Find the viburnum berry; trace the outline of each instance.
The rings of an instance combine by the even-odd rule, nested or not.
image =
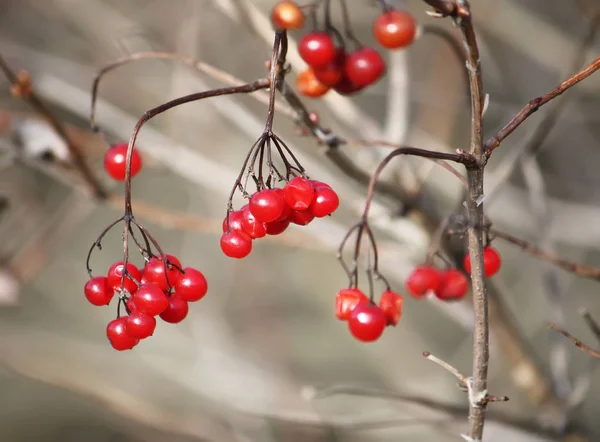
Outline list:
[[[316,68],[325,66],[335,59],[337,52],[335,44],[331,36],[325,32],[314,32],[305,34],[298,44],[298,50],[301,57],[309,66]]]
[[[326,183],[320,181],[314,180],[309,180],[315,190],[321,187],[323,187],[331,189],[331,186]]]
[[[297,78],[296,87],[301,94],[307,97],[313,98],[317,98],[322,96],[326,94],[330,89],[330,87],[323,84],[316,78],[315,73],[311,67],[303,71],[299,74]]]
[[[305,210],[309,208],[314,198],[315,190],[312,183],[308,179],[301,177],[295,177],[287,183],[283,189],[284,199],[288,206],[294,210],[299,211]]]
[[[286,219],[282,220],[278,220],[267,223],[265,223],[266,229],[267,234],[272,236],[281,234],[282,233],[287,229],[290,223],[290,219]]]
[[[232,231],[243,231],[242,221],[243,221],[244,210],[243,209],[236,211],[230,212],[229,217],[229,229]],[[222,224],[222,229],[223,233],[227,232],[227,217],[225,217]]]
[[[284,202],[282,213],[280,215],[275,221],[280,221],[288,219],[292,211],[292,208],[286,203],[285,202],[285,196],[284,192],[282,188],[275,188],[274,191],[283,198]]]
[[[483,251],[484,271],[486,277],[490,277],[496,274],[499,270],[501,266],[501,258],[499,252],[491,246],[486,246]],[[470,255],[468,252],[464,259],[464,267],[467,273],[471,274],[471,268]]]
[[[273,8],[271,14],[271,19],[276,28],[280,29],[295,30],[303,27],[305,20],[304,14],[298,5],[292,1],[284,0],[277,3]]]
[[[465,296],[468,289],[468,279],[462,272],[456,269],[447,269],[441,273],[441,282],[439,286],[434,292],[437,297],[442,300],[457,300],[462,298]]]
[[[363,301],[356,305],[352,311],[348,319],[348,324],[351,334],[358,340],[364,342],[371,342],[377,340],[382,334],[387,324],[387,319],[385,314],[379,306],[368,301]]]
[[[270,222],[278,219],[281,215],[286,204],[283,196],[283,192],[279,191],[279,192],[274,189],[264,189],[258,192],[257,192],[250,198],[249,209],[256,219],[262,222]]]
[[[352,312],[357,305],[362,302],[368,302],[368,298],[359,288],[349,288],[345,289],[341,289],[336,295],[335,302],[335,313],[337,318],[341,320],[348,320]]]
[[[163,291],[167,290],[175,285],[182,275],[181,270],[181,263],[176,256],[165,254],[167,260],[166,273],[165,272],[165,265],[160,255],[151,257],[146,264],[144,269],[143,278],[146,283],[152,283],[156,285]]]
[[[239,259],[243,258],[250,254],[252,247],[252,239],[242,231],[232,231],[229,233],[224,233],[221,238],[220,245],[222,250],[226,256]]]
[[[396,49],[408,46],[412,43],[415,37],[417,29],[416,23],[412,15],[404,11],[396,10],[389,10],[381,14],[373,23],[373,35],[380,45],[388,49]]]
[[[161,289],[157,285],[150,283],[142,284],[137,292],[132,296],[135,304],[135,311],[137,311],[152,316],[158,315],[167,309],[169,305],[169,299]]]
[[[206,278],[201,272],[191,267],[186,267],[183,274],[174,287],[175,293],[183,299],[189,302],[197,301],[201,299],[206,295],[208,287]]]
[[[142,280],[142,275],[137,267],[131,263],[127,263],[127,274],[136,281],[133,280],[126,276],[124,279],[123,287],[128,293],[132,294],[136,292],[138,288],[138,286],[135,281],[139,282]],[[123,273],[124,265],[123,261],[118,261],[111,266],[107,274],[108,283],[111,288],[116,291],[121,291],[121,282]]]
[[[427,294],[427,292],[431,291],[435,292],[440,285],[442,277],[439,271],[434,267],[426,265],[422,265],[415,268],[406,281],[406,290],[413,296],[419,298]]]
[[[334,89],[338,94],[346,96],[354,94],[364,89],[364,86],[358,86],[349,80],[345,73],[341,80],[335,85]]]
[[[292,211],[292,212],[288,218],[291,223],[298,225],[305,226],[309,224],[316,216],[309,210],[305,210],[297,211]]]
[[[266,223],[257,221],[253,214],[252,214],[248,208],[242,210],[242,218],[241,223],[242,231],[252,238],[255,239],[265,237],[267,233]]]
[[[330,87],[335,87],[341,81],[344,76],[344,68],[346,55],[344,49],[338,49],[333,60],[324,66],[320,67],[314,67],[313,70],[315,76],[318,81],[325,86]]]
[[[109,304],[114,295],[114,289],[109,285],[108,278],[101,276],[96,276],[87,281],[84,287],[84,293],[87,300],[92,304],[96,306],[101,306]]]
[[[120,181],[125,180],[126,172],[126,155],[128,148],[128,144],[124,143],[120,143],[112,146],[107,151],[104,158],[104,167],[108,174],[114,179]],[[134,146],[131,159],[131,178],[132,178],[139,173],[142,167],[142,157]]]
[[[114,349],[120,351],[132,349],[136,345],[139,343],[139,339],[134,338],[129,335],[126,328],[127,317],[122,317],[111,321],[107,326],[106,333],[109,340]]]
[[[180,296],[174,295],[169,298],[169,305],[167,309],[160,314],[160,318],[169,323],[178,323],[182,321],[187,316],[189,309],[188,302]]]
[[[368,47],[363,47],[347,55],[345,65],[345,73],[349,81],[353,84],[359,87],[365,87],[373,84],[381,78],[385,72],[385,63],[382,57],[375,49]]]
[[[153,335],[156,327],[156,321],[155,317],[146,314],[139,311],[133,311],[126,319],[126,331],[129,336],[136,339],[144,339]]]
[[[382,293],[380,298],[379,305],[386,317],[388,326],[396,326],[401,318],[402,313],[403,297],[399,294],[391,290],[387,290]]]
[[[309,208],[315,217],[320,218],[331,214],[339,207],[339,199],[335,191],[333,191],[330,187],[320,186],[315,189],[314,198]]]

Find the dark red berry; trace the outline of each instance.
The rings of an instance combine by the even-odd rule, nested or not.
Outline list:
[[[175,295],[170,297],[169,302],[169,306],[164,312],[160,314],[160,318],[169,323],[178,323],[182,321],[187,316],[189,309],[188,302],[180,296]]]
[[[138,311],[134,311],[127,317],[126,324],[126,329],[129,336],[136,339],[144,339],[153,335],[156,325],[156,320],[154,317]]]
[[[377,340],[382,334],[386,326],[387,322],[386,316],[380,307],[368,301],[362,301],[352,311],[348,319],[348,324],[351,334],[358,340],[364,342],[371,342]]]
[[[114,294],[114,290],[110,286],[107,278],[103,276],[92,277],[89,281],[87,281],[84,287],[84,293],[87,300],[92,304],[96,306],[101,306],[109,304]]]
[[[291,223],[298,225],[305,226],[309,224],[316,216],[309,210],[303,210],[301,211],[293,211],[288,218]]]
[[[290,219],[285,219],[279,221],[279,220],[268,223],[266,223],[266,230],[268,235],[278,235],[284,232],[288,227],[290,223]]]
[[[342,49],[338,49],[334,58],[331,62],[324,66],[313,69],[315,77],[322,85],[329,87],[335,87],[342,79],[344,75],[345,55],[345,51]]]
[[[484,264],[484,272],[486,277],[490,277],[496,274],[499,270],[501,266],[501,259],[500,255],[497,250],[490,246],[484,248],[483,256]],[[467,273],[471,274],[471,268],[470,255],[468,252],[464,259],[464,267]]]
[[[427,294],[427,292],[431,291],[435,292],[441,283],[441,273],[435,268],[427,265],[423,265],[415,268],[406,281],[406,290],[413,296],[419,298]]]
[[[364,86],[358,86],[351,82],[345,73],[342,78],[334,88],[335,91],[339,94],[345,96],[351,95],[357,93],[363,89],[364,89]]]
[[[447,269],[441,273],[441,282],[434,294],[441,300],[457,300],[462,298],[465,296],[468,289],[468,279],[462,272],[456,269]]]
[[[324,32],[314,32],[312,33],[308,33],[298,42],[298,50],[301,57],[309,66],[316,67],[322,67],[334,60],[337,52],[334,42],[330,35]]]
[[[133,298],[135,305],[135,311],[141,312],[151,316],[156,316],[163,312],[169,305],[169,299],[161,289],[157,285],[150,283],[146,283],[141,286],[133,296]]]
[[[358,87],[363,87],[371,85],[380,79],[385,74],[385,63],[382,57],[375,49],[368,47],[363,47],[347,55],[345,66],[345,72],[347,77],[350,82]]]
[[[181,264],[177,257],[166,253],[167,262],[166,266],[167,270],[165,274],[165,265],[161,257],[161,256],[152,257],[146,264],[144,269],[143,278],[146,283],[152,283],[158,286],[161,290],[165,291],[174,286],[182,275],[179,269],[181,269]]]
[[[175,293],[186,301],[192,302],[197,301],[204,297],[207,292],[207,281],[204,275],[199,271],[191,267],[186,267],[183,274],[175,286]]]
[[[118,261],[111,266],[107,274],[108,284],[114,290],[119,292],[121,289],[121,282],[123,273],[124,265],[123,261]],[[127,263],[127,274],[136,281],[140,282],[142,278],[142,275],[136,266],[131,263]],[[132,294],[136,292],[139,286],[133,280],[126,276],[123,284],[124,288],[128,293]]]
[[[399,294],[390,290],[386,290],[381,294],[379,305],[381,309],[384,313],[387,319],[387,326],[396,326],[401,318],[402,313],[403,297]]]
[[[125,180],[126,170],[126,155],[128,148],[128,144],[124,143],[113,145],[108,149],[105,155],[104,162],[104,167],[108,174],[114,179],[120,181]],[[138,174],[142,167],[142,160],[140,155],[136,148],[134,148],[132,153],[131,164],[131,178]]]
[[[226,256],[239,259],[243,258],[250,254],[252,247],[252,241],[250,237],[243,232],[236,231],[232,231],[229,233],[224,233],[221,238],[220,245],[222,250]]]
[[[310,206],[309,210],[318,218],[324,217],[334,212],[339,207],[339,199],[335,191],[328,187],[320,186],[315,189],[314,198]]]
[[[274,189],[265,189],[255,193],[250,199],[249,209],[257,220],[263,222],[270,222],[279,218],[284,210],[285,202],[282,192]]]
[[[139,343],[139,339],[133,338],[127,333],[126,326],[127,317],[121,317],[110,322],[107,326],[106,333],[110,343],[114,349],[120,351],[132,349],[136,345]]]
[[[337,318],[341,320],[348,320],[352,312],[357,305],[362,302],[368,302],[368,298],[360,289],[354,288],[341,289],[336,295],[335,302],[335,313]]]

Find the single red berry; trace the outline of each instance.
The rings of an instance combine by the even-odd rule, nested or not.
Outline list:
[[[109,284],[108,278],[101,276],[96,276],[87,281],[84,287],[84,293],[87,300],[92,304],[96,306],[101,306],[109,304],[114,295],[114,291]]]
[[[265,189],[255,193],[250,199],[249,209],[257,220],[263,222],[270,222],[279,218],[284,210],[285,202],[282,192],[274,189]]]
[[[284,232],[288,227],[290,223],[290,219],[285,219],[283,220],[278,220],[267,223],[266,224],[266,230],[268,235],[278,235]]]
[[[132,349],[136,345],[139,343],[139,339],[134,338],[129,335],[126,328],[127,317],[122,317],[111,321],[107,326],[106,333],[110,343],[114,349],[120,351]]]
[[[121,281],[123,273],[124,265],[123,261],[118,261],[109,268],[107,275],[108,283],[111,288],[116,291],[121,291]],[[142,280],[142,275],[137,267],[131,263],[127,263],[127,273],[133,280],[126,276],[124,279],[124,288],[128,293],[132,294],[136,292],[138,288],[138,286],[135,281],[139,282]]]
[[[308,209],[314,199],[315,191],[312,183],[304,177],[296,177],[289,181],[283,189],[284,198],[288,206],[294,210],[299,211]]]
[[[321,186],[315,189],[315,193],[314,198],[310,206],[309,210],[318,218],[324,217],[334,212],[339,207],[339,198],[335,191],[328,187]]]
[[[126,325],[127,334],[131,337],[137,339],[144,339],[150,336],[152,336],[156,327],[156,320],[154,317],[138,311],[133,311],[127,318]]]
[[[465,296],[468,289],[468,279],[462,272],[456,269],[447,269],[441,273],[441,282],[439,288],[435,291],[435,295],[442,300],[457,300],[462,298]]]
[[[125,301],[126,306],[130,313],[136,310],[137,310],[133,297],[131,297]]]
[[[309,68],[299,74],[297,78],[296,87],[298,89],[299,93],[307,97],[313,98],[317,98],[323,96],[329,91],[330,87],[323,84],[317,79],[313,70],[310,66]]]
[[[323,182],[315,180],[309,180],[315,190],[316,190],[321,187],[325,187],[331,189],[331,186]]]
[[[419,298],[425,296],[430,291],[436,291],[441,283],[441,274],[436,268],[427,265],[423,265],[415,268],[406,281],[406,290],[413,296]]]
[[[371,85],[380,79],[385,74],[385,63],[382,57],[375,49],[368,47],[363,47],[347,55],[345,66],[345,72],[347,77],[350,82],[358,87],[365,87]]]
[[[291,207],[287,204],[285,202],[285,196],[284,192],[282,188],[274,188],[276,189],[272,189],[279,194],[283,199],[284,200],[284,204],[283,209],[281,215],[274,221],[282,221],[288,219],[292,211]]]
[[[151,283],[147,283],[139,287],[137,292],[133,295],[136,311],[152,316],[160,315],[169,305],[169,299],[161,289],[156,285]]]
[[[335,85],[334,90],[339,94],[345,96],[352,95],[361,91],[365,86],[359,86],[355,84],[350,81],[345,73],[340,81]]]
[[[403,297],[399,294],[390,290],[386,290],[381,294],[379,305],[381,309],[384,313],[387,319],[387,326],[396,326],[401,318],[402,313]]]
[[[253,214],[252,214],[248,208],[247,208],[242,211],[242,219],[241,223],[242,231],[252,238],[255,239],[264,237],[267,233],[266,228],[266,223],[257,221]]]
[[[352,312],[357,305],[362,302],[368,302],[368,298],[360,289],[354,288],[341,289],[336,295],[335,302],[335,313],[337,318],[341,320],[348,320]]]
[[[232,211],[229,215],[229,229],[232,231],[243,231],[242,221],[243,219],[243,209],[236,211]],[[223,233],[227,233],[227,217],[225,217],[222,224],[222,229]]]
[[[105,155],[104,162],[104,167],[108,174],[114,179],[120,181],[125,180],[126,170],[126,155],[128,148],[128,144],[124,143],[113,145],[108,149]],[[132,178],[139,173],[142,167],[142,160],[141,156],[136,148],[134,148],[132,153],[131,162],[131,178]]]
[[[380,307],[368,301],[362,301],[352,311],[349,317],[348,322],[349,329],[352,335],[358,340],[364,342],[371,342],[377,340],[382,334],[386,326],[387,322],[386,316]]]
[[[499,270],[501,266],[501,258],[499,252],[491,246],[485,247],[483,252],[484,268],[484,272],[486,277],[490,277],[496,274]],[[470,255],[468,252],[464,259],[464,267],[467,273],[471,274],[471,268]]]
[[[252,239],[243,232],[233,231],[229,233],[224,233],[221,238],[220,245],[222,250],[226,256],[239,259],[243,258],[250,254],[252,247]]]
[[[158,286],[161,290],[165,291],[169,289],[169,286],[173,287],[175,285],[182,275],[179,269],[181,269],[181,264],[177,257],[169,254],[165,254],[167,261],[166,267],[167,269],[165,274],[165,264],[160,256],[152,257],[145,266],[143,276],[145,283],[152,283]]]
[[[334,58],[331,62],[324,66],[313,69],[315,77],[320,83],[328,87],[335,87],[342,79],[344,75],[345,56],[346,56],[344,49],[338,49]]]
[[[373,23],[373,33],[374,37],[382,47],[389,49],[396,49],[405,47],[412,43],[415,37],[417,29],[416,23],[412,15],[404,11],[394,10],[390,10],[381,14]]]
[[[175,293],[183,299],[189,302],[197,301],[204,297],[207,292],[207,281],[203,273],[191,267],[186,267],[183,274],[175,286]]]
[[[188,302],[180,296],[174,295],[169,298],[169,306],[165,311],[160,314],[160,318],[169,323],[178,323],[182,321],[187,316],[189,309]]]
[[[308,210],[297,211],[293,211],[288,218],[291,223],[298,225],[305,226],[309,224],[315,217],[312,211]]]
[[[325,66],[335,59],[337,51],[333,39],[328,33],[322,32],[314,32],[312,33],[308,33],[298,42],[298,51],[303,60],[311,67],[321,67]]]
[[[292,1],[284,0],[277,3],[273,8],[271,14],[271,19],[275,27],[279,29],[295,30],[303,27],[305,19],[304,14],[298,5]]]

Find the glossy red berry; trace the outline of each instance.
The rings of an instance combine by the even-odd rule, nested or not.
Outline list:
[[[287,229],[290,223],[290,219],[285,219],[283,220],[279,220],[271,222],[265,224],[266,226],[266,230],[268,235],[272,235],[272,236],[281,234],[282,233]]]
[[[435,294],[439,299],[446,300],[457,300],[462,298],[466,295],[468,288],[468,279],[462,272],[456,269],[447,269],[441,273],[441,281],[440,285],[435,292]]]
[[[386,326],[387,322],[386,316],[380,307],[368,301],[364,301],[356,305],[349,316],[348,323],[349,329],[352,335],[358,340],[364,342],[371,342],[377,340],[382,334]]]
[[[127,334],[131,337],[137,339],[144,339],[150,336],[152,336],[156,327],[156,320],[154,317],[138,311],[133,311],[127,318],[126,325]]]
[[[152,257],[146,264],[144,269],[143,278],[146,283],[152,283],[158,286],[161,290],[165,291],[174,286],[180,278],[182,274],[179,269],[181,269],[181,262],[174,256],[169,254],[165,254],[167,259],[166,272],[165,274],[165,265],[161,257],[161,256]]]
[[[273,8],[271,14],[271,19],[275,27],[279,29],[295,30],[303,27],[305,20],[304,14],[298,5],[292,1],[284,0],[277,3]]]
[[[121,282],[124,266],[122,261],[118,261],[111,266],[107,274],[108,284],[114,290],[119,292],[121,289]],[[142,275],[137,267],[131,263],[127,263],[127,274],[138,282],[142,280]],[[139,287],[133,280],[126,276],[124,279],[124,287],[127,292],[131,294],[135,293]]]
[[[169,306],[165,311],[160,314],[160,318],[169,323],[178,323],[182,321],[187,316],[189,309],[188,302],[180,296],[174,295],[169,298]]]
[[[252,214],[248,208],[242,211],[242,219],[241,223],[242,231],[252,238],[255,239],[264,237],[267,233],[266,227],[266,223],[257,221],[253,214]]]
[[[365,87],[373,84],[381,78],[385,72],[385,63],[382,57],[375,49],[368,47],[363,47],[347,55],[345,65],[345,72],[346,76],[351,83],[358,87]]]
[[[127,317],[121,317],[110,322],[107,326],[106,333],[109,340],[114,349],[120,351],[132,349],[136,345],[139,343],[139,339],[133,338],[127,333],[126,326]]]
[[[92,304],[96,306],[101,306],[109,304],[114,295],[114,291],[110,285],[107,278],[103,276],[96,276],[87,281],[84,287],[84,293],[87,300]]]
[[[330,187],[320,186],[315,191],[314,198],[309,209],[315,217],[320,218],[331,214],[339,207],[339,199],[335,191],[333,191]]]
[[[125,303],[127,308],[129,312],[130,313],[136,310],[137,309],[133,297],[128,298]]]
[[[249,236],[242,232],[232,231],[229,233],[224,233],[221,238],[220,245],[223,252],[227,257],[240,259],[249,255],[252,249],[252,240]]]
[[[163,312],[169,305],[169,300],[167,296],[157,285],[150,283],[146,283],[141,286],[133,296],[133,298],[135,305],[135,311],[141,312],[151,316],[156,316]]]
[[[324,66],[313,69],[315,77],[320,83],[328,87],[334,87],[341,81],[344,75],[345,56],[346,56],[344,49],[338,49],[334,58],[331,62]]]
[[[315,217],[312,211],[308,210],[297,211],[293,211],[288,218],[291,223],[298,225],[305,226],[309,224]]]
[[[297,78],[296,86],[299,93],[307,97],[313,98],[317,98],[323,96],[329,91],[330,87],[323,84],[317,79],[313,70],[310,66],[309,68],[299,74]]]
[[[236,211],[232,211],[229,215],[229,227],[231,231],[243,231],[242,223],[244,210],[243,209]],[[225,217],[222,224],[222,229],[223,233],[227,232],[227,217]]]
[[[396,49],[408,46],[412,43],[415,37],[417,29],[416,23],[412,15],[404,11],[394,10],[390,10],[381,14],[373,23],[373,35],[380,45],[388,49]]]
[[[291,180],[288,183],[283,189],[284,198],[288,206],[294,210],[299,211],[305,210],[309,208],[314,198],[315,192],[313,185],[308,179],[301,177],[296,177]]]
[[[128,148],[128,144],[124,143],[113,145],[108,149],[105,155],[104,162],[104,167],[108,174],[114,179],[120,181],[125,180],[126,170],[126,155]],[[132,178],[139,173],[142,167],[142,160],[141,156],[136,148],[134,148],[132,153],[131,164],[131,176]]]
[[[256,219],[257,220],[263,222],[270,222],[279,218],[284,210],[285,202],[282,192],[274,189],[265,189],[255,193],[250,199],[249,209]]]
[[[189,302],[197,301],[201,299],[206,295],[208,287],[206,278],[201,272],[191,267],[186,267],[183,274],[175,286],[175,293],[183,299]]]
[[[399,294],[390,290],[385,290],[381,295],[379,305],[381,309],[384,313],[386,317],[388,326],[396,326],[401,318],[402,312],[403,301],[403,297]]]
[[[325,66],[335,59],[337,52],[333,39],[328,33],[322,32],[315,32],[311,33],[308,33],[302,37],[298,44],[298,51],[303,60],[311,67],[321,67]]]
[[[423,265],[415,268],[406,281],[406,290],[413,296],[419,298],[425,296],[430,291],[436,291],[441,283],[441,274],[436,268],[427,265]]]
[[[485,247],[483,252],[484,268],[484,272],[486,277],[490,277],[496,274],[499,270],[501,266],[501,258],[499,252],[491,246]],[[471,268],[470,255],[468,252],[464,259],[464,267],[467,273],[471,274]]]
[[[368,302],[368,298],[360,289],[354,288],[341,289],[336,295],[335,302],[335,313],[337,318],[341,320],[348,320],[352,312],[357,305],[362,302]]]

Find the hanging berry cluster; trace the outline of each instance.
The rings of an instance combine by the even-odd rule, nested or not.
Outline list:
[[[343,96],[356,93],[375,83],[385,74],[386,66],[384,59],[376,49],[362,44],[352,32],[346,0],[339,0],[343,15],[344,37],[331,23],[331,0],[305,6],[310,11],[312,30],[304,35],[298,43],[299,54],[308,65],[308,69],[300,73],[297,80],[297,89],[303,95],[314,98],[322,96],[332,89]],[[384,49],[399,49],[411,45],[416,35],[417,27],[414,19],[409,13],[389,7],[386,2],[381,1],[382,12],[373,22],[372,31],[375,39]],[[274,26],[279,29],[295,30],[303,28],[306,19],[301,7],[292,1],[284,0],[274,6],[271,15]],[[323,3],[324,15],[321,26],[319,23],[317,9]]]

